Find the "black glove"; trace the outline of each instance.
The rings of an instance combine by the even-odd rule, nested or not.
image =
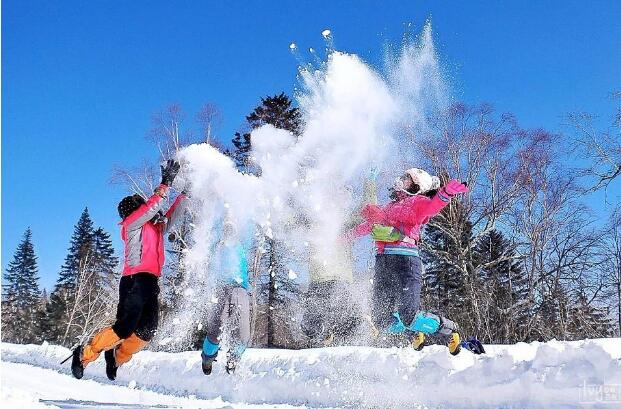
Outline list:
[[[180,164],[176,161],[171,159],[167,161],[166,166],[160,166],[161,168],[162,179],[161,183],[167,186],[171,186],[175,177],[178,173],[180,169]]]

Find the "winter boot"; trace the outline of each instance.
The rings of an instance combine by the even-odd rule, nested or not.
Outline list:
[[[82,352],[83,346],[79,344],[73,351],[72,357],[71,370],[74,377],[78,379],[82,379],[84,372],[84,367],[81,360],[82,358]]]
[[[202,361],[202,369],[204,374],[206,375],[210,375],[212,371],[212,366],[216,359],[217,354],[212,356],[208,356],[203,353],[201,353]]]
[[[114,381],[116,377],[118,367],[116,363],[115,354],[115,348],[105,351],[104,356],[106,364],[106,374],[109,379]]]
[[[461,349],[461,345],[459,333],[455,332],[453,332],[449,337],[449,339],[447,345],[449,349],[449,351],[451,355],[458,355]]]
[[[420,351],[423,349],[425,341],[425,334],[421,332],[416,332],[411,340],[412,346],[416,351]]]
[[[481,342],[475,338],[473,337],[472,337],[467,340],[461,343],[461,347],[470,351],[475,354],[485,354],[485,350]]]

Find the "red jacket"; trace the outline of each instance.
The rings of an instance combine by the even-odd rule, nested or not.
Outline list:
[[[421,195],[407,196],[395,202],[392,202],[384,206],[370,204],[365,206],[361,212],[366,221],[354,228],[353,233],[353,237],[359,237],[370,233],[374,224],[390,225],[396,228],[404,235],[417,242],[420,240],[420,231],[422,226],[428,223],[431,218],[439,213],[450,202],[450,197],[441,190],[432,198]],[[389,243],[389,244],[404,247],[415,247],[415,244],[402,241]],[[377,253],[383,253],[387,242],[376,241]]]
[[[167,221],[154,224],[151,220],[161,208],[165,198],[155,193],[141,206],[121,222],[121,237],[125,244],[123,277],[141,272],[151,273],[159,277],[165,260],[164,243],[163,234],[179,219],[183,212],[181,204],[185,198],[184,194],[179,195],[166,214]],[[165,193],[168,191],[168,186],[160,185],[159,189]]]

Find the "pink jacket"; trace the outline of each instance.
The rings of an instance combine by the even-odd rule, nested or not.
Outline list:
[[[141,206],[121,222],[121,237],[125,244],[123,277],[141,272],[151,273],[159,277],[165,260],[163,234],[179,219],[183,212],[181,204],[185,198],[184,194],[179,195],[166,214],[167,221],[154,224],[150,221],[160,209],[165,198],[155,193]],[[160,185],[159,189],[163,189],[164,193],[168,191],[168,186]]]
[[[417,242],[420,240],[420,231],[422,226],[428,223],[431,218],[439,213],[450,202],[450,196],[446,194],[443,190],[440,190],[432,199],[422,195],[406,196],[395,202],[392,202],[384,206],[370,204],[365,206],[362,211],[362,215],[365,221],[353,229],[353,231],[349,234],[355,237],[359,237],[370,233],[374,224],[380,224],[392,226],[398,229],[401,233]],[[402,241],[389,243],[392,245],[411,248],[416,246],[415,244]],[[384,247],[388,242],[376,241],[377,252],[380,254],[384,252]]]

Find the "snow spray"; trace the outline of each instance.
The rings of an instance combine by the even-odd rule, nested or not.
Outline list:
[[[179,158],[183,164],[183,178],[190,181],[193,225],[192,241],[184,257],[185,279],[182,303],[162,327],[158,337],[179,345],[188,342],[187,338],[205,318],[205,307],[213,303],[212,291],[218,272],[217,254],[213,251],[221,233],[218,228],[224,218],[234,221],[238,230],[246,234],[247,251],[262,251],[265,238],[283,243],[288,256],[289,278],[306,288],[309,282],[339,282],[357,293],[350,297],[326,297],[329,304],[364,314],[368,285],[351,285],[352,281],[369,283],[370,276],[363,266],[369,264],[371,252],[368,240],[355,246],[353,254],[341,238],[344,232],[355,224],[363,195],[363,182],[375,173],[379,187],[385,187],[406,168],[417,166],[417,155],[412,143],[413,134],[425,128],[428,114],[446,103],[447,94],[432,39],[431,26],[427,22],[418,38],[404,43],[396,53],[386,52],[385,71],[378,71],[355,55],[333,50],[333,36],[328,29],[322,33],[327,45],[326,62],[301,64],[299,70],[300,88],[296,96],[303,117],[304,129],[299,138],[287,131],[266,125],[252,131],[252,162],[261,171],[259,176],[240,173],[229,158],[207,143],[190,145],[179,152]],[[290,49],[300,58],[296,44],[291,44]],[[295,320],[298,312],[291,311],[291,321]],[[386,189],[379,189],[384,201]],[[356,302],[356,309],[345,304]]]

